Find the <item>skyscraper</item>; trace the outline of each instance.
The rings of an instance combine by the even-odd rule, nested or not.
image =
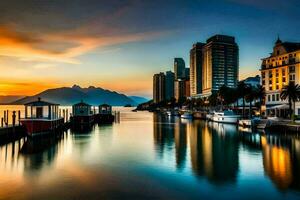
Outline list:
[[[170,99],[174,98],[174,84],[175,76],[173,72],[171,71],[167,71],[165,77],[165,99],[168,100],[172,100]]]
[[[161,72],[162,73],[156,74],[154,74],[153,79],[153,99],[154,103],[158,103],[165,100],[165,74]]]
[[[190,51],[190,92],[191,96],[193,96],[200,95],[202,92],[202,68],[203,56],[202,49],[205,44],[203,43],[195,43]]]
[[[237,86],[238,78],[238,59],[239,55],[238,54],[239,50],[234,37],[222,35],[215,35],[207,40],[207,42],[203,48],[203,60],[202,83],[202,95],[207,96],[213,93],[218,91],[221,86],[225,85],[232,88]]]
[[[175,98],[177,102],[181,100],[181,99],[185,97],[186,88],[185,87],[185,80],[183,79],[177,79],[176,81],[175,79],[174,86],[174,90]]]
[[[174,68],[175,76],[175,80],[185,78],[185,63],[183,59],[181,58],[174,58]]]

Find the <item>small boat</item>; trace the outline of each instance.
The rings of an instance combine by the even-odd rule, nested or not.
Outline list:
[[[252,127],[252,120],[250,119],[241,119],[243,120],[238,120],[238,122],[239,126],[244,127]]]
[[[115,118],[115,117],[112,113],[112,106],[107,104],[101,104],[103,105],[99,105],[99,114],[97,115],[98,117],[98,123],[105,124],[109,124],[114,122]]]
[[[169,116],[173,116],[175,114],[171,111],[166,111],[166,115]]]
[[[59,104],[51,103],[50,102],[42,101],[41,98],[38,98],[38,101],[35,101],[25,104],[25,117],[21,119],[20,120],[21,123],[26,129],[28,136],[33,136],[41,134],[49,133],[58,129],[62,128],[64,124],[64,120],[63,118],[59,116],[59,110],[58,108]]]
[[[78,103],[73,105],[72,107],[73,115],[71,118],[72,124],[74,126],[89,125],[93,124],[94,120],[94,115],[92,111],[92,106],[82,101]]]
[[[235,114],[232,110],[224,110],[226,111],[218,112],[214,112],[211,118],[212,121],[222,123],[228,123],[237,124],[239,119],[240,119],[240,116]]]
[[[213,113],[209,113],[207,114],[206,115],[206,119],[210,121],[211,119],[212,121]]]
[[[180,117],[184,119],[193,119],[193,113],[189,111],[184,111],[181,115]]]

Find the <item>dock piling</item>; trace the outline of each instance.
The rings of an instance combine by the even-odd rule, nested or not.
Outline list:
[[[4,124],[6,124],[6,111],[4,111]]]
[[[18,114],[18,122],[20,126],[21,124],[20,120],[21,118],[21,111],[19,109]]]
[[[7,116],[6,122],[7,127],[9,123],[9,110],[7,110],[7,111],[6,118]]]
[[[13,111],[12,118],[12,122],[13,128],[15,126],[16,122],[16,111]]]

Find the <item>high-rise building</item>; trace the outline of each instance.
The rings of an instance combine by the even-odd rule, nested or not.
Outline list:
[[[266,106],[262,109],[267,111],[266,115],[274,115],[282,117],[286,117],[288,113],[288,104],[287,100],[281,100],[280,95],[282,88],[292,82],[296,84],[300,84],[300,43],[283,42],[278,38],[273,48],[273,51],[271,55],[267,57],[262,59],[261,72],[261,81],[262,85],[265,89],[266,96],[265,101]],[[300,114],[300,103],[298,100],[295,104],[295,114],[298,115]]]
[[[174,58],[174,66],[175,80],[180,79],[186,78],[185,77],[185,63],[183,59],[181,58]]]
[[[185,74],[184,79],[189,80],[190,78],[190,68],[185,68]]]
[[[184,96],[185,98],[185,80],[183,79],[177,79],[176,81],[175,79],[174,86],[174,90],[175,98],[177,102],[183,98]]]
[[[175,98],[177,102],[181,100],[182,98],[189,97],[190,95],[190,81],[185,79],[177,79],[179,80],[175,80],[174,85],[174,92]]]
[[[202,92],[202,70],[203,56],[202,49],[205,44],[203,43],[195,43],[190,51],[190,92],[191,96],[196,96],[201,94]]]
[[[165,98],[166,100],[170,100],[174,98],[174,86],[175,76],[173,72],[171,71],[167,71],[165,75]]]
[[[237,86],[238,78],[239,58],[238,60],[239,54],[239,50],[234,37],[222,35],[215,35],[207,40],[207,42],[203,48],[203,57],[202,80],[202,95],[205,96],[211,95],[213,93],[218,91],[221,86],[225,85],[229,87],[233,88]]]
[[[153,79],[153,99],[154,103],[158,103],[165,100],[165,74],[161,72],[162,73],[156,74],[154,74]]]

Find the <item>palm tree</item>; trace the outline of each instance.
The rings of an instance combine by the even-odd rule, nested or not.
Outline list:
[[[283,87],[282,91],[281,92],[280,97],[283,101],[284,100],[288,99],[289,107],[289,112],[291,119],[293,115],[295,110],[295,102],[299,99],[300,95],[300,87],[297,83],[296,86],[294,82],[289,82],[289,84]],[[294,105],[294,109],[292,109],[292,102]]]
[[[252,116],[252,103],[255,99],[256,94],[255,93],[255,88],[253,86],[249,85],[247,88],[247,93],[245,97],[246,101],[249,102],[249,118],[253,117]]]
[[[243,81],[242,81],[238,83],[237,91],[238,95],[238,97],[243,99],[243,112],[242,114],[244,117],[245,113],[245,98],[248,92],[247,89],[248,91],[248,85]]]
[[[261,107],[263,103],[263,101],[266,95],[264,87],[260,85],[258,85],[255,90],[255,99],[258,99],[259,101],[259,108],[260,116],[262,115],[261,111]]]

